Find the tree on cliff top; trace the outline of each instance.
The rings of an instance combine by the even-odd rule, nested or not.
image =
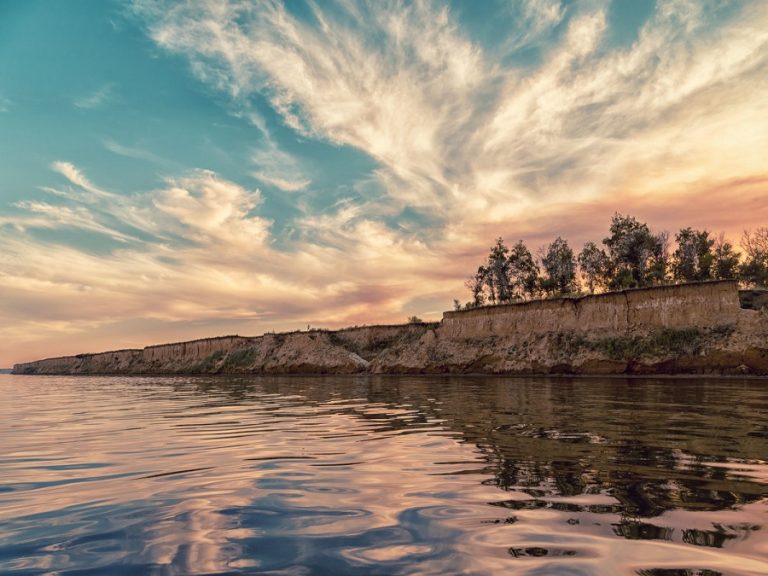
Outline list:
[[[499,237],[494,245],[491,247],[486,266],[486,282],[489,292],[489,298],[492,303],[502,303],[512,301],[511,271],[509,259],[509,250],[504,243],[503,239]]]
[[[738,278],[740,257],[734,250],[733,246],[730,242],[726,241],[723,232],[718,237],[715,242],[713,254],[714,261],[713,266],[713,274],[715,279],[724,280],[732,280]]]
[[[740,268],[740,276],[742,280],[750,283],[764,286],[768,286],[768,227],[761,227],[753,232],[745,230],[741,240],[741,246],[744,250],[745,254],[745,259]]]
[[[485,285],[487,274],[487,269],[483,266],[479,266],[477,271],[473,276],[466,280],[465,285],[470,291],[472,294],[472,300],[465,305],[466,308],[478,307],[484,305],[486,301],[485,292]]]
[[[487,303],[495,304],[506,303],[533,297],[537,294],[539,286],[539,270],[531,253],[521,240],[510,249],[506,246],[502,238],[498,238],[491,248],[485,264],[478,267],[477,272],[464,283],[472,294],[472,300],[466,303],[465,308],[477,307]]]
[[[530,251],[521,239],[514,245],[509,254],[510,276],[513,289],[513,296],[517,299],[523,299],[533,298],[537,295],[539,287],[539,269]]]
[[[666,232],[654,234],[646,224],[631,216],[614,213],[608,235],[603,241],[607,251],[588,241],[576,259],[566,240],[559,237],[543,250],[540,259],[543,277],[536,261],[522,240],[508,249],[500,237],[492,247],[487,260],[465,284],[472,294],[472,299],[464,308],[535,298],[542,292],[553,295],[573,292],[579,289],[576,273],[577,265],[590,293],[601,290],[651,286],[667,282],[670,278],[684,282],[714,279],[735,279],[747,284],[768,285],[768,227],[761,227],[753,232],[745,231],[740,243],[746,259],[740,264],[740,255],[722,234],[715,240],[707,230],[683,228],[675,236],[676,248],[670,259],[669,236]]]
[[[673,255],[673,275],[675,280],[686,282],[708,280],[712,278],[713,267],[715,258],[712,251],[715,241],[711,238],[707,230],[697,230],[687,227],[679,231],[675,237],[678,246]]]
[[[611,273],[611,263],[609,258],[605,251],[597,246],[594,242],[588,241],[584,246],[578,257],[578,264],[588,289],[590,293],[594,293],[597,288],[603,289],[607,287],[610,281]]]
[[[610,229],[610,235],[602,241],[608,249],[613,273],[608,286],[614,289],[621,289],[631,287],[643,287],[663,280],[666,273],[664,249],[664,237],[660,235],[656,236],[652,234],[647,224],[640,222],[632,216],[626,216],[616,213],[612,218]]]
[[[564,239],[559,237],[550,244],[541,259],[544,274],[541,280],[542,290],[546,293],[554,295],[561,295],[573,292],[577,290],[576,271],[576,259],[573,251]]]

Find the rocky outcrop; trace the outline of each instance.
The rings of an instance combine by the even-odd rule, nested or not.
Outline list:
[[[739,293],[736,282],[710,282],[633,290],[576,298],[564,298],[446,312],[441,323],[354,327],[337,331],[317,330],[248,337],[229,336],[135,349],[42,360],[14,366],[16,374],[194,374],[203,373],[336,374],[361,373],[625,374],[700,373],[768,375],[768,313],[761,292]]]

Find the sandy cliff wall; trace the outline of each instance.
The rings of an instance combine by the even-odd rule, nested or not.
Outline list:
[[[252,342],[253,338],[237,336],[226,336],[215,338],[210,338],[185,342],[150,346],[143,349],[141,353],[142,361],[149,363],[163,363],[169,360],[197,360],[211,355],[217,352],[225,351],[246,346]]]
[[[445,313],[441,323],[359,327],[333,331],[321,330],[265,335],[253,338],[232,336],[153,346],[138,350],[127,350],[49,359],[14,366],[15,373],[54,374],[339,373],[421,373],[468,372],[499,373],[739,373],[768,374],[768,309],[741,309],[738,288],[735,282],[711,282],[633,290],[573,299],[555,299]]]
[[[480,308],[466,311],[445,312],[438,336],[449,338],[473,338],[521,333],[536,335],[569,331],[579,333],[623,333],[634,330],[647,330],[663,327],[705,327],[735,323],[740,311],[738,292],[736,282],[709,282],[704,283],[631,290],[572,299],[554,299]]]
[[[84,373],[88,374],[111,373],[151,372],[153,367],[163,368],[170,364],[188,366],[217,352],[223,352],[247,345],[254,339],[237,336],[225,336],[184,342],[150,346],[143,349],[130,349],[90,354],[80,354],[76,356],[45,359],[30,363],[17,365],[13,370],[18,373],[32,372],[36,373]]]
[[[337,331],[317,330],[302,332],[267,334],[257,337],[230,336],[151,346],[141,349],[132,349],[47,359],[16,365],[13,371],[18,374],[90,374],[215,373],[352,373],[366,370],[369,362],[383,350],[418,340],[428,328],[423,324],[357,327]]]

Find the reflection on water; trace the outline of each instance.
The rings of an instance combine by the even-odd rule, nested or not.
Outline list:
[[[701,576],[768,573],[768,382],[752,380],[680,380],[441,378],[141,378],[0,376],[0,573],[5,574],[516,574]]]

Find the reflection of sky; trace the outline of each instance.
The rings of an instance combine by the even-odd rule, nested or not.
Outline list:
[[[766,218],[764,153],[767,147],[768,7],[760,0],[719,4],[672,0],[598,1],[534,0],[434,3],[260,2],[83,2],[72,6],[51,0],[10,0],[0,6],[0,160],[0,293],[0,334],[7,343],[0,365],[47,355],[132,346],[230,332],[254,334],[273,329],[401,321],[413,314],[433,318],[464,295],[463,283],[495,236],[527,240],[533,249],[561,234],[577,246],[586,239],[601,240],[613,211],[632,212],[660,231],[690,225],[725,231],[735,241],[743,228],[764,224]]]
[[[0,406],[0,433],[7,448],[0,462],[0,570],[100,568],[127,562],[138,572],[154,567],[161,573],[211,573],[228,570],[285,570],[312,566],[317,573],[438,573],[497,573],[513,569],[555,571],[568,567],[580,574],[618,574],[645,568],[705,568],[747,574],[765,572],[767,471],[765,439],[746,433],[765,421],[766,391],[756,383],[733,388],[733,383],[598,380],[408,379],[269,378],[252,380],[45,378],[3,376],[0,391],[9,400]]]

